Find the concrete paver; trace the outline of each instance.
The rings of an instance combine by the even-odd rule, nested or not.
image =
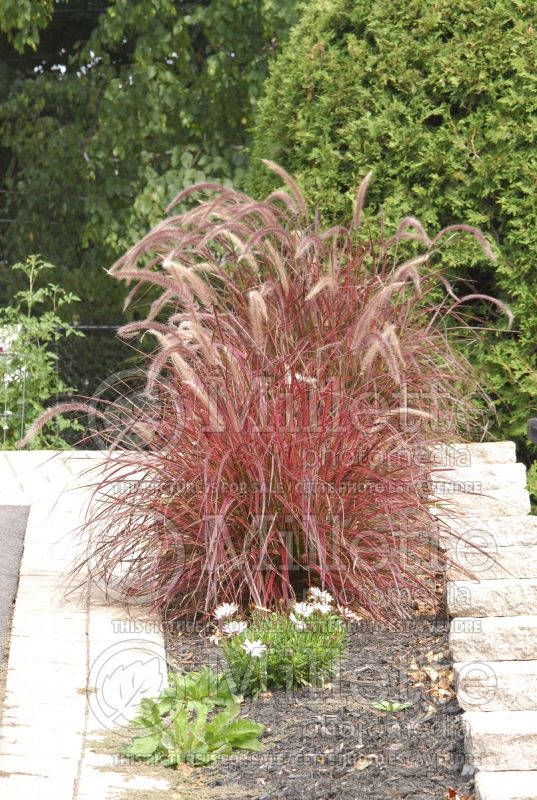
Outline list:
[[[74,560],[83,553],[86,544],[79,532],[89,497],[87,467],[98,468],[104,457],[98,453],[62,453],[34,452],[0,452],[0,503],[30,507],[14,614],[0,734],[0,797],[4,800],[78,800],[114,797],[120,788],[165,789],[168,784],[150,777],[129,781],[128,774],[96,766],[87,737],[112,729],[119,731],[142,697],[156,694],[166,681],[166,665],[162,637],[155,622],[141,613],[130,616],[119,606],[101,604],[90,592],[65,593],[74,586],[65,577]]]
[[[480,771],[476,779],[476,800],[497,800],[499,796],[505,800],[535,800],[537,796],[537,771],[516,771],[492,772]]]
[[[450,645],[453,658],[456,662],[471,661],[488,661],[537,660],[537,615],[522,615],[514,617],[490,617],[486,618],[460,617],[452,619],[450,630]]]
[[[537,602],[537,517],[529,515],[529,498],[521,481],[525,467],[515,464],[514,444],[499,443],[474,447],[469,465],[456,471],[459,482],[477,485],[481,472],[483,491],[490,496],[480,499],[463,492],[455,493],[451,504],[460,511],[442,516],[456,538],[445,538],[447,555],[455,562],[448,570],[447,604],[453,618],[450,629],[450,645],[453,657],[458,699],[464,710],[466,762],[476,768],[476,800],[535,800],[537,796]],[[463,569],[473,572],[472,580],[462,576]]]

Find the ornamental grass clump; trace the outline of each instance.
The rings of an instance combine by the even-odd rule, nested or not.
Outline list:
[[[236,611],[222,624],[221,607],[215,610],[215,631],[210,637],[212,642],[220,646],[227,665],[226,678],[234,693],[244,696],[255,696],[268,690],[293,690],[309,686],[322,686],[333,676],[337,664],[344,652],[348,641],[347,626],[352,612],[343,613],[343,608],[338,611],[329,592],[321,592],[323,598],[319,600],[315,593],[321,591],[312,587],[307,601],[291,603],[288,608],[275,611],[259,608],[254,608],[247,622],[235,619]]]
[[[469,233],[492,258],[488,244],[476,229],[455,224],[430,237],[416,218],[406,216],[389,236],[381,225],[375,236],[360,226],[369,175],[361,184],[350,226],[322,229],[291,177],[275,165],[270,165],[289,187],[259,203],[237,191],[208,183],[189,188],[176,197],[173,207],[199,191],[213,195],[186,213],[169,216],[114,265],[110,273],[131,286],[127,302],[149,289],[158,292],[147,319],[125,325],[120,333],[127,338],[151,335],[157,345],[148,365],[144,402],[115,410],[114,405],[93,411],[108,436],[109,452],[90,517],[92,574],[114,594],[150,602],[176,616],[193,613],[209,615],[218,602],[269,607],[290,603],[313,584],[319,584],[343,605],[366,609],[378,620],[406,616],[417,598],[432,596],[440,551],[430,495],[431,445],[459,440],[472,408],[466,394],[476,386],[470,368],[449,344],[459,329],[467,330],[461,302],[431,263],[446,239]],[[410,243],[417,253],[401,261],[399,251]]]

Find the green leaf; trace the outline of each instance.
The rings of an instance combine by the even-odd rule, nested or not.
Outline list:
[[[252,751],[256,752],[262,750],[262,745],[256,738],[252,737],[250,738],[244,738],[239,741],[235,741],[231,742],[231,747],[234,747],[238,749]]]
[[[158,703],[157,701],[147,698],[143,698],[140,705],[140,711],[135,721],[139,724],[152,728],[153,727],[161,727],[161,716]]]
[[[247,719],[242,719],[232,722],[226,726],[224,733],[227,740],[234,746],[241,747],[244,742],[260,735],[264,731],[265,726]]]
[[[403,702],[383,700],[372,703],[372,707],[379,711],[390,712],[398,712],[409,708],[412,704],[408,702]]]
[[[131,744],[125,749],[125,753],[128,755],[140,758],[150,758],[159,750],[161,738],[159,734],[154,734],[147,736],[135,738]]]

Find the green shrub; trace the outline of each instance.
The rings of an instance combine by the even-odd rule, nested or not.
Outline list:
[[[515,317],[513,334],[488,332],[471,349],[487,390],[495,401],[498,418],[490,423],[495,436],[525,441],[525,424],[536,398],[537,284],[537,205],[535,201],[537,114],[537,7],[532,0],[493,0],[481,9],[473,0],[408,0],[317,0],[309,4],[272,70],[259,111],[250,189],[260,197],[279,182],[261,166],[260,158],[272,158],[293,174],[312,201],[330,221],[347,220],[358,182],[368,170],[375,171],[367,201],[370,218],[382,204],[389,231],[404,214],[415,214],[426,227],[435,230],[458,220],[480,227],[502,254],[494,268],[470,241],[458,240],[442,258],[452,279],[472,279],[477,289],[509,302]]]
[[[11,449],[17,440],[22,438],[32,423],[42,414],[50,400],[67,393],[69,389],[59,376],[57,363],[58,357],[54,349],[65,337],[82,334],[61,321],[59,314],[63,308],[79,299],[53,283],[42,284],[44,273],[55,268],[36,256],[30,256],[25,262],[15,264],[12,269],[23,273],[27,288],[16,293],[13,304],[0,310],[0,448]],[[66,445],[63,435],[68,430],[82,430],[75,421],[56,415],[48,424],[46,429],[40,430],[30,445],[35,449],[65,449]]]

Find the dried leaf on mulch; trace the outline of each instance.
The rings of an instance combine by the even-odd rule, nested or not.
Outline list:
[[[447,789],[446,800],[472,800],[473,795],[464,794],[460,793],[454,788],[451,787]]]

